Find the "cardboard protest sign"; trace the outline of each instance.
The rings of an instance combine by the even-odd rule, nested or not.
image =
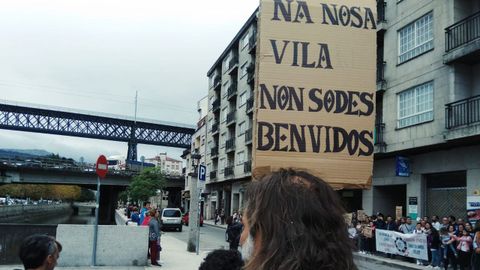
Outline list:
[[[350,225],[351,223],[352,225],[352,220],[353,214],[351,213],[348,213],[344,214],[344,216],[346,224]]]
[[[268,172],[282,168],[304,169],[323,179],[335,188],[369,188],[371,184],[374,146],[373,135],[375,113],[376,67],[376,4],[374,0],[355,1],[351,0],[299,1],[273,0],[261,0],[259,12],[256,68],[254,125],[253,156],[254,176],[258,177]]]
[[[396,212],[395,210],[396,215],[396,219],[400,219],[403,215],[403,207],[401,206],[396,206]]]
[[[366,214],[365,214],[364,210],[357,210],[357,220],[360,221],[364,221],[366,218]]]
[[[363,230],[363,235],[368,238],[372,238],[373,236],[373,229],[370,227],[364,227]]]
[[[405,256],[422,260],[428,260],[428,253],[427,234],[404,234],[392,231],[382,230],[377,229],[375,233],[376,235],[376,249],[381,252]]]

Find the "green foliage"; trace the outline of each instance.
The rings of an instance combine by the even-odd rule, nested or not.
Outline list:
[[[86,188],[81,187],[80,198],[79,196],[78,201],[82,202],[95,201],[95,196],[94,192]]]
[[[0,186],[0,196],[4,196],[9,195],[10,197],[23,198],[31,198],[32,200],[47,199],[77,200],[80,196],[81,192],[81,188],[79,186],[61,185],[44,185],[22,184],[8,184]]]
[[[142,171],[139,175],[136,175],[127,190],[129,197],[134,201],[146,201],[152,196],[156,195],[157,190],[161,189],[165,186],[166,182],[165,178],[160,169],[161,168],[147,168]]]

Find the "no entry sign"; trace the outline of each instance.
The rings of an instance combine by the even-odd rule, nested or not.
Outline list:
[[[106,175],[108,170],[108,162],[105,156],[104,155],[100,155],[97,160],[96,167],[96,171],[97,175],[101,178],[105,178]]]

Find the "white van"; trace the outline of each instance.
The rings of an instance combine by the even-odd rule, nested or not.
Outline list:
[[[161,220],[162,230],[167,229],[178,229],[181,233],[182,229],[182,214],[180,209],[178,208],[164,208],[161,213]]]

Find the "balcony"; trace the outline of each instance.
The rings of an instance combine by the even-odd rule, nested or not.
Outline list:
[[[480,95],[468,98],[451,103],[445,105],[445,126],[447,130],[450,130],[446,136],[446,140],[450,140],[455,139],[476,135],[480,135]]]
[[[212,123],[212,130],[211,128],[212,135],[214,135],[218,134],[219,130],[219,125],[218,123],[214,123],[213,125]]]
[[[250,145],[252,142],[252,128],[248,129],[245,133],[245,143],[246,145]]]
[[[480,12],[471,15],[446,28],[445,29],[445,48],[444,63],[449,64],[455,61],[458,61],[468,63],[476,63],[480,62]]]
[[[234,57],[231,59],[230,60],[228,64],[228,72],[226,72],[230,75],[233,75],[236,70],[237,72],[238,68],[238,57]]]
[[[236,98],[237,94],[237,85],[236,83],[232,83],[228,88],[227,93],[227,100],[231,100],[232,98]]]
[[[255,74],[253,70],[251,73],[250,71],[247,75],[247,82],[248,84],[253,86],[253,85],[255,81]]]
[[[251,97],[247,100],[246,105],[246,113],[249,114],[253,112],[254,104],[254,99],[255,98]]]
[[[257,42],[256,38],[256,33],[254,32],[249,39],[249,41],[248,50],[249,54],[255,55],[256,53],[256,46]]]
[[[385,72],[386,62],[384,61],[377,61],[377,71],[376,75],[377,87],[377,91],[383,93],[386,89],[387,81],[386,83],[385,76]]]
[[[244,173],[251,173],[251,160],[244,162]]]
[[[376,152],[382,153],[386,151],[386,146],[387,146],[384,140],[384,137],[385,123],[377,123],[375,124],[374,137],[374,143]]]
[[[214,78],[213,88],[215,92],[216,91],[220,89],[221,89],[221,77],[217,75]]]
[[[212,147],[211,150],[210,155],[211,153],[211,157],[212,159],[214,158],[218,158],[218,154],[219,150],[218,152],[218,147]]]
[[[215,180],[216,180],[217,176],[217,171],[211,171],[210,174],[210,181]]]
[[[377,31],[380,32],[385,32],[387,28],[386,22],[387,24],[386,15],[386,8],[387,4],[385,0],[377,0]]]
[[[234,175],[234,166],[227,166],[229,167],[225,167],[224,172],[224,177],[229,177]]]
[[[233,111],[227,114],[226,123],[227,127],[235,123],[236,119],[236,111]]]
[[[214,113],[220,110],[220,99],[215,100],[212,104],[212,110]]]
[[[226,153],[227,153],[231,152],[235,150],[235,138],[231,138],[226,141]]]

